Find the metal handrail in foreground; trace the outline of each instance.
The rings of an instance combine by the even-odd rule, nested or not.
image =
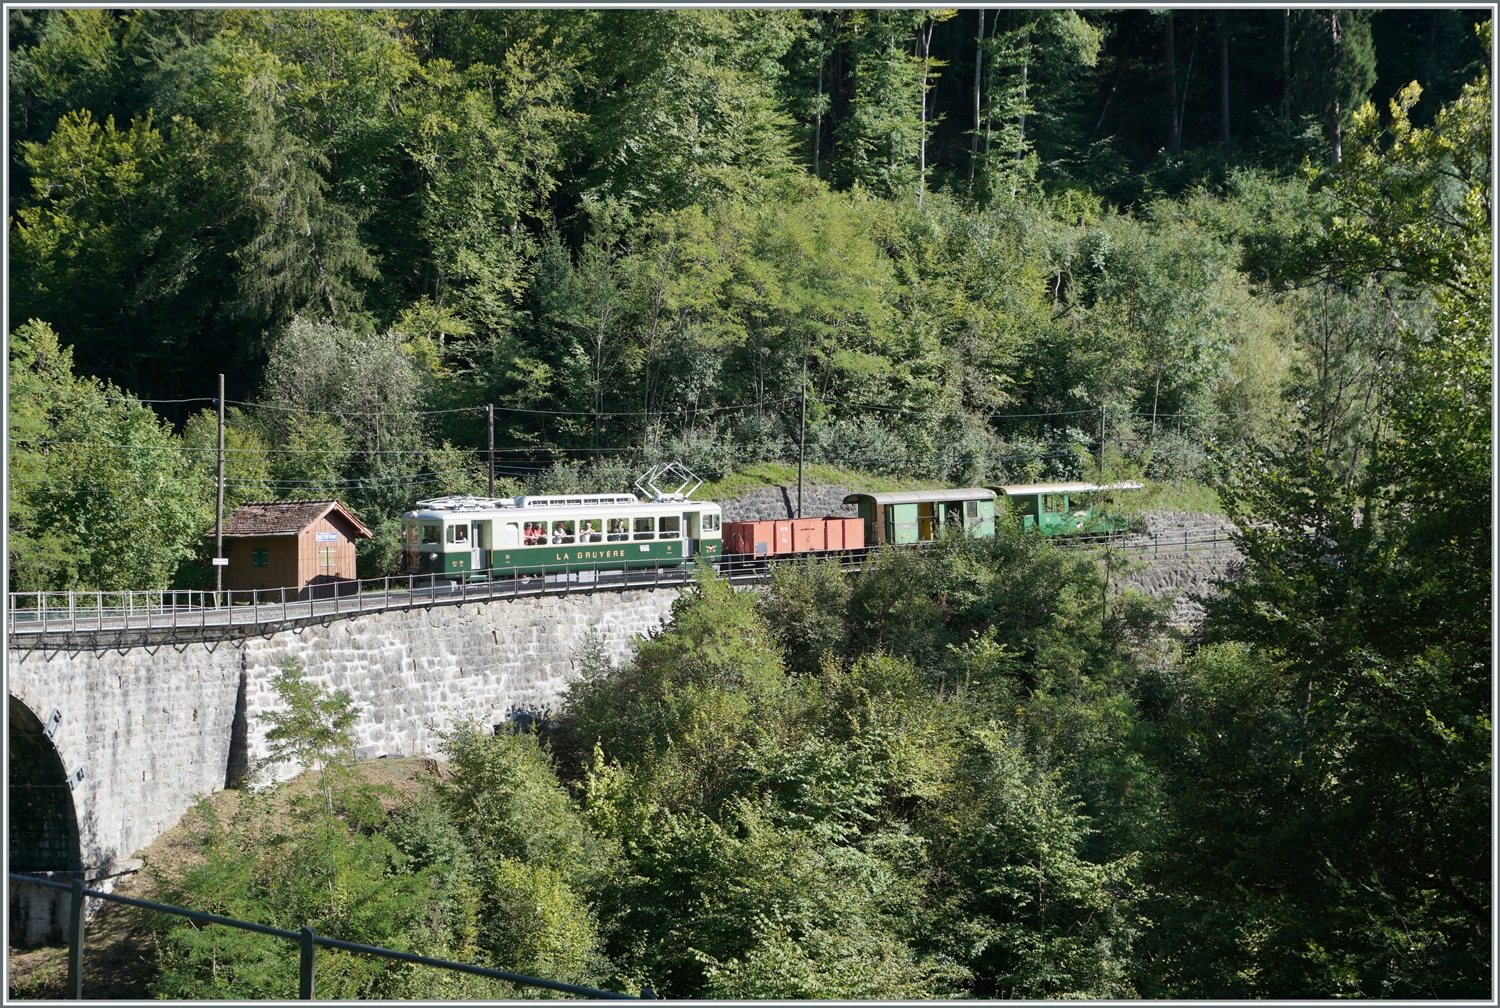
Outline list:
[[[68,942],[69,947],[67,984],[64,995],[66,999],[84,1000],[82,970],[85,929],[85,897],[92,897],[162,913],[180,916],[203,923],[220,925],[267,935],[298,943],[301,949],[299,973],[299,1000],[313,1000],[315,984],[315,947],[321,946],[502,980],[515,984],[577,994],[588,998],[622,1000],[656,1000],[650,987],[643,987],[640,996],[570,984],[321,936],[309,925],[293,931],[84,888],[78,879],[67,884],[9,872],[8,881],[71,893],[71,913]]]

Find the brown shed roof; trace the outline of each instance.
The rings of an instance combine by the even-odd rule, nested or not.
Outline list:
[[[252,537],[297,535],[315,521],[335,511],[352,525],[358,538],[370,538],[374,534],[337,500],[314,501],[259,502],[242,505],[224,518],[223,533],[224,537]],[[206,535],[214,534],[211,529]]]

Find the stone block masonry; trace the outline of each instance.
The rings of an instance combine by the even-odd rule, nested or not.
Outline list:
[[[661,589],[527,598],[380,612],[240,641],[71,652],[9,651],[9,691],[44,725],[55,708],[62,716],[52,737],[77,817],[78,867],[99,872],[124,863],[178,821],[197,795],[220,789],[264,755],[264,725],[255,716],[275,706],[271,678],[286,658],[298,660],[317,683],[351,692],[362,713],[355,730],[357,744],[377,754],[429,754],[437,745],[439,733],[467,720],[495,725],[517,712],[540,714],[556,710],[567,683],[576,676],[575,659],[590,630],[598,632],[616,663],[626,656],[632,639],[660,628],[679,592]]]

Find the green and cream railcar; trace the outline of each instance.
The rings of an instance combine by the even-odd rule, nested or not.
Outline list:
[[[699,556],[712,559],[721,556],[721,510],[715,502],[684,500],[642,501],[632,494],[589,494],[503,498],[452,497],[418,502],[416,509],[403,515],[403,565],[406,573],[435,575],[457,580],[542,574],[594,568],[608,570],[678,565]]]

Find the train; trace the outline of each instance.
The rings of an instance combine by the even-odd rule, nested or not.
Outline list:
[[[1125,520],[1111,509],[1113,493],[1144,488],[1136,481],[1099,484],[1076,482],[879,493],[850,493],[843,502],[855,506],[858,516],[725,523],[719,503],[692,500],[680,493],[655,494],[644,500],[634,494],[529,495],[506,498],[454,496],[422,501],[403,517],[403,572],[459,580],[545,575],[582,569],[623,570],[679,565],[701,558],[713,563],[756,561],[779,556],[842,554],[886,545],[926,543],[955,532],[982,538],[994,536],[999,499],[1005,498],[1026,529],[1045,535],[1084,534],[1123,531]]]

